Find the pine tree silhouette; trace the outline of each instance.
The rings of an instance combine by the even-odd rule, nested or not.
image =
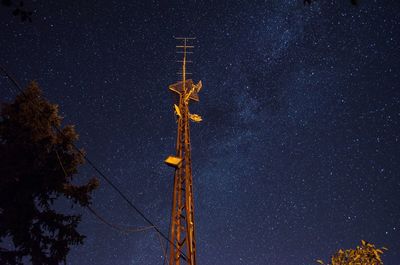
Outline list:
[[[91,193],[98,185],[98,180],[94,177],[86,185],[78,186],[73,184],[72,180],[79,166],[84,162],[83,155],[71,146],[79,138],[72,125],[61,127],[62,119],[58,114],[58,106],[50,103],[42,97],[42,92],[36,82],[31,82],[22,95],[18,95],[13,103],[2,105],[0,120],[0,242],[7,240],[13,242],[11,249],[0,248],[0,265],[11,265],[22,264],[23,257],[28,257],[33,265],[52,265],[59,264],[65,260],[71,245],[83,244],[84,235],[80,234],[76,229],[81,219],[81,215],[68,215],[60,213],[53,209],[53,204],[55,200],[63,196],[71,201],[71,206],[78,204],[82,206],[90,205]]]

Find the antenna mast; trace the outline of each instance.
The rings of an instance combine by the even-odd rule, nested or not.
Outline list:
[[[189,41],[196,38],[176,38],[177,40],[182,41],[182,45],[176,46],[178,53],[183,55],[183,59],[177,62],[182,63],[182,71],[177,73],[183,78],[176,83],[169,86],[169,90],[177,94],[178,98],[177,104],[174,104],[174,110],[178,120],[178,124],[176,148],[176,155],[167,157],[165,163],[175,168],[173,195],[173,204],[171,217],[169,265],[180,265],[182,260],[186,261],[190,265],[196,265],[196,251],[195,230],[192,168],[190,138],[190,132],[189,127],[190,121],[197,122],[203,121],[200,115],[189,113],[189,103],[192,101],[199,102],[198,92],[203,88],[200,80],[197,84],[193,83],[192,79],[187,79],[187,75],[192,75],[186,71],[186,64],[192,62],[187,60],[187,54],[191,54],[194,47],[187,45]]]

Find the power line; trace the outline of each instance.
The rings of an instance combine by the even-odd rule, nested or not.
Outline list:
[[[138,228],[123,228],[113,224],[114,223],[111,223],[98,214],[91,206],[86,206],[86,207],[95,217],[108,226],[117,231],[125,233],[132,233],[141,232],[154,228],[153,226],[150,226]]]
[[[116,185],[112,183],[110,179],[103,174],[93,163],[93,162],[86,157],[74,144],[72,144],[75,149],[81,154],[82,154],[87,163],[92,166],[93,169],[102,176],[105,181],[112,187],[113,187],[116,192],[141,216],[149,225],[154,227],[154,228],[162,237],[175,246],[175,244],[170,241],[168,237],[167,237],[160,231],[156,225],[155,225],[136,207]],[[187,259],[186,255],[183,252],[179,250],[185,261]],[[62,131],[57,128],[60,132]]]
[[[159,233],[156,233],[159,240],[159,242],[163,252],[164,259],[166,259],[166,254],[167,256],[166,249],[164,247],[162,240],[162,239]]]
[[[93,169],[113,188],[128,204],[132,208],[151,226],[166,240],[175,247],[177,246],[174,243],[170,241],[168,237],[158,229],[158,228],[150,219],[146,217],[144,213],[138,209],[116,185],[103,173],[100,170],[77,146],[72,142],[71,143],[72,147],[76,150]],[[22,88],[18,83],[15,78],[8,73],[5,68],[0,65],[0,70],[10,79],[20,92],[25,98],[30,99],[26,95]],[[59,133],[65,138],[66,136],[63,131],[59,128],[52,124],[51,126]],[[177,248],[185,261],[187,261],[187,257],[185,253],[184,253],[178,248]]]
[[[164,258],[165,260],[166,255],[166,251],[163,244],[162,239],[160,234],[155,230],[153,226],[144,227],[140,228],[124,228],[117,226],[112,223],[109,222],[100,215],[90,206],[86,206],[86,207],[95,217],[108,226],[113,229],[123,233],[124,234],[142,232],[147,231],[151,229],[154,229],[153,231],[155,231],[161,248]]]
[[[129,233],[133,233],[146,231],[155,227],[151,226],[132,229],[126,228],[122,228],[109,222],[100,215],[89,205],[86,206],[90,213],[91,213],[98,219],[105,224],[113,229],[123,233],[125,234]],[[156,230],[156,234],[160,244],[163,255],[165,262],[166,256],[166,251],[163,244],[162,239],[159,233]],[[67,178],[67,174],[62,162],[60,158],[57,150],[55,150],[59,164],[62,169],[65,176]]]
[[[145,231],[149,229],[154,228],[153,226],[144,227],[140,228],[131,229],[127,228],[123,228],[118,226],[111,223],[101,216],[89,205],[85,206],[88,208],[89,212],[93,214],[95,217],[108,226],[118,231],[126,233],[131,233]],[[67,173],[61,160],[59,154],[57,150],[55,150],[56,155],[60,166],[66,178],[68,177]]]
[[[17,89],[21,91],[22,90],[21,87],[15,78],[10,74],[6,71],[4,67],[0,65],[0,70],[2,70],[2,71],[6,76],[7,78],[13,82],[13,83],[17,88]]]

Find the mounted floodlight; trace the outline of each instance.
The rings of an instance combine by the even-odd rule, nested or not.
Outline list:
[[[173,156],[169,156],[164,162],[168,165],[175,168],[180,168],[180,167],[182,163],[182,159],[178,157]]]

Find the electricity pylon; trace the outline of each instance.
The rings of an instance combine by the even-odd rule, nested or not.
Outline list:
[[[196,265],[196,251],[195,230],[193,189],[192,168],[190,134],[189,121],[198,122],[202,120],[200,116],[189,112],[189,103],[192,101],[199,101],[198,93],[202,87],[201,80],[195,85],[192,80],[186,77],[192,73],[186,72],[186,64],[192,62],[187,60],[187,54],[192,53],[193,46],[187,45],[189,41],[195,38],[175,38],[182,42],[182,45],[176,46],[178,49],[178,53],[183,55],[183,59],[177,62],[182,63],[182,71],[178,73],[182,78],[182,80],[169,86],[169,90],[177,94],[178,102],[174,105],[174,109],[178,122],[176,149],[176,155],[168,157],[165,161],[167,164],[175,168],[173,193],[173,197],[170,234],[170,242],[169,265],[180,265],[183,259],[188,265]]]

